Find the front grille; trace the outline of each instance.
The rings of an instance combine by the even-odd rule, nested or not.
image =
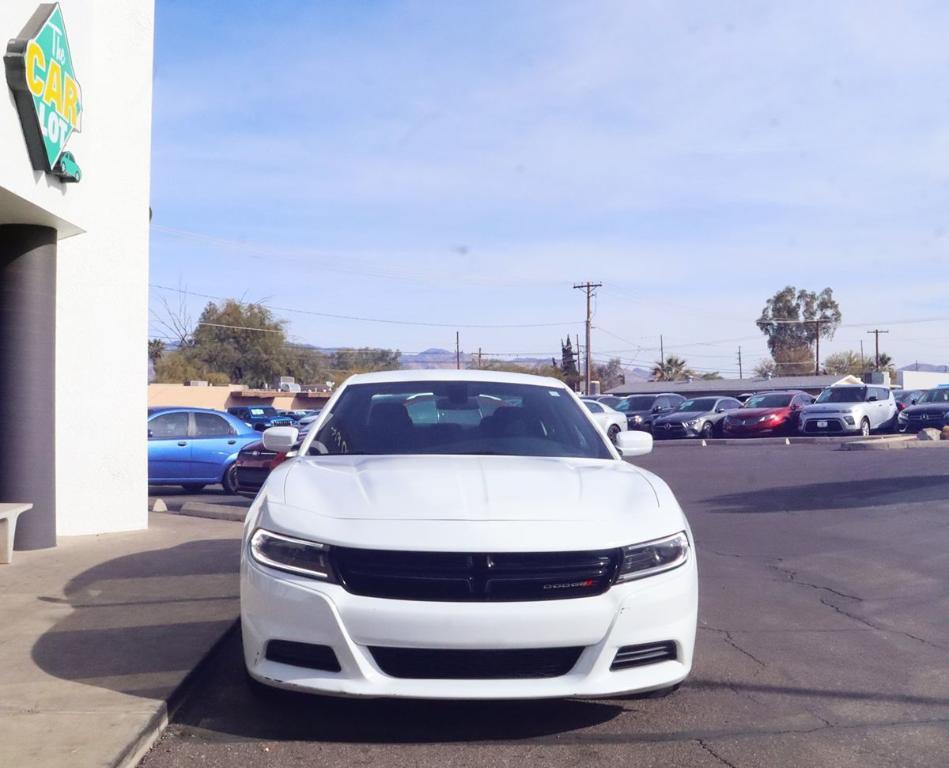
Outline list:
[[[611,666],[612,671],[637,667],[669,660],[675,660],[677,656],[676,645],[671,641],[647,644],[624,646],[618,649]]]
[[[419,552],[333,548],[332,553],[336,573],[346,591],[363,596],[408,600],[476,602],[533,601],[595,596],[608,590],[615,577],[620,559],[618,550],[547,553],[500,553],[496,554]]]
[[[272,640],[267,643],[266,652],[266,658],[271,661],[300,667],[333,672],[339,672],[341,668],[334,651],[330,646],[280,640]]]
[[[839,432],[843,431],[843,427],[841,421],[837,419],[821,419],[821,421],[827,421],[827,427],[818,427],[816,418],[805,422],[804,433],[816,433]]]
[[[686,429],[683,423],[674,423],[670,422],[665,424],[655,425],[653,431],[656,436],[660,437],[678,437],[686,434]]]
[[[583,647],[569,647],[534,649],[492,649],[488,650],[399,648],[371,646],[369,650],[381,670],[390,677],[417,679],[506,679],[551,678],[565,675],[572,669],[583,650]]]

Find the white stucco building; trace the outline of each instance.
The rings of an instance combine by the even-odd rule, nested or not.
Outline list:
[[[0,1],[0,41],[5,51],[0,116],[0,406],[3,410],[4,441],[0,463],[0,501],[32,501],[36,508],[20,517],[17,548],[38,548],[55,544],[55,536],[137,529],[146,527],[147,466],[144,418],[147,402],[146,360],[150,145],[154,0],[71,0],[41,5],[33,0]]]

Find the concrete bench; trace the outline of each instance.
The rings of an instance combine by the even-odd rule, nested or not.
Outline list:
[[[20,514],[31,509],[34,505],[27,503],[0,503],[0,564],[11,563],[17,521]]]

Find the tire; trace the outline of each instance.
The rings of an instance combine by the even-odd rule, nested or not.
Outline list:
[[[607,434],[611,442],[615,444],[617,437],[621,430],[619,426],[615,424],[609,426]]]
[[[205,488],[205,484],[201,483],[191,483],[182,485],[183,489],[190,493],[196,493],[200,492]]]
[[[861,422],[860,427],[861,436],[865,437],[869,437],[871,433],[870,423],[868,418],[864,417]]]
[[[237,495],[238,491],[237,476],[237,469],[236,464],[231,464],[225,471],[222,478],[222,485],[226,494],[233,495]]]
[[[707,421],[702,425],[701,432],[701,437],[704,439],[713,439],[715,436],[715,430],[714,426],[711,422]]]

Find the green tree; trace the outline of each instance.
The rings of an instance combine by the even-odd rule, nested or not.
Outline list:
[[[284,374],[288,360],[286,342],[285,321],[276,319],[270,309],[260,303],[245,303],[231,299],[219,303],[208,303],[198,321],[189,352],[192,358],[207,370],[224,372],[231,382],[253,387],[270,386],[276,377]]]
[[[148,341],[148,356],[152,363],[157,363],[164,353],[166,349],[166,345],[164,341],[160,339],[155,338]]]
[[[186,383],[192,380],[204,380],[205,369],[184,350],[176,350],[165,354],[155,362],[155,381],[161,383]]]
[[[354,372],[365,372],[385,370],[394,370],[400,368],[401,352],[397,350],[364,347],[359,349],[347,348],[337,350],[332,354],[331,365],[332,369]]]
[[[606,391],[622,384],[625,383],[625,375],[623,371],[621,362],[619,358],[612,358],[605,364],[599,364],[594,367],[594,376],[600,383],[601,391]]]
[[[565,341],[561,342],[562,355],[561,356],[561,376],[571,389],[578,390],[581,377],[578,367],[576,353],[574,350],[569,334],[568,334]]]
[[[823,364],[824,369],[828,374],[841,375],[852,375],[859,376],[864,372],[865,364],[861,359],[858,353],[850,350],[832,354],[826,357]]]
[[[799,290],[792,286],[787,286],[768,299],[757,322],[758,327],[767,338],[768,347],[781,375],[802,375],[813,371],[813,349],[818,338],[832,338],[842,319],[841,311],[829,287],[818,293],[804,289]],[[811,366],[805,365],[809,359]]]
[[[651,373],[653,381],[674,381],[687,379],[694,376],[694,372],[689,369],[686,361],[675,355],[670,354],[663,360],[656,361],[653,366]]]

